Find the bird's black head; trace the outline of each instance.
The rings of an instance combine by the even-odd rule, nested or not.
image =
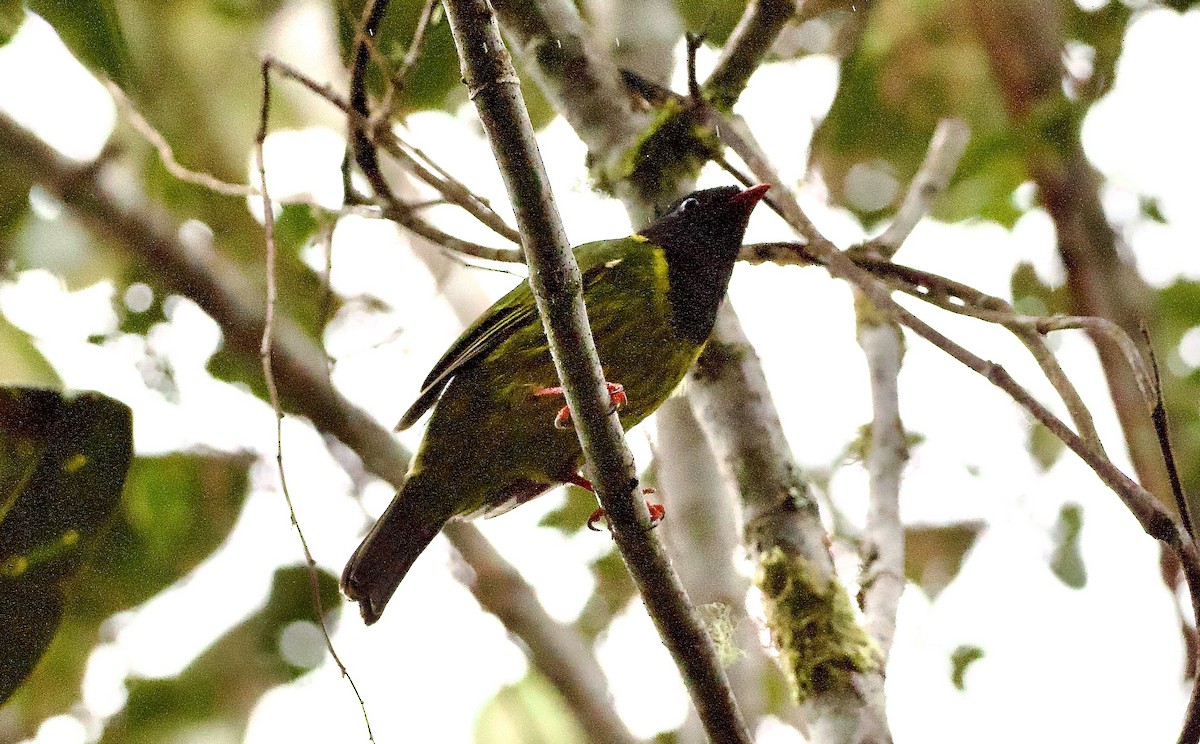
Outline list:
[[[746,189],[730,186],[696,191],[672,204],[662,217],[639,233],[651,243],[662,247],[666,255],[669,287],[668,298],[672,307],[672,324],[678,333],[694,343],[703,343],[711,332],[717,310],[725,294],[736,258],[740,250],[750,214],[770,185],[760,185]]]

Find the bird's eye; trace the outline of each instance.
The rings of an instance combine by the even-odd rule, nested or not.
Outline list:
[[[690,197],[683,200],[680,204],[677,211],[682,214],[695,207],[698,206],[698,201],[694,198]]]

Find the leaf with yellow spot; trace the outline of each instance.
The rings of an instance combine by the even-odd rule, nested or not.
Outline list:
[[[0,631],[5,653],[0,654],[0,703],[4,702],[32,671],[56,634],[75,577],[117,507],[132,453],[131,411],[124,404],[95,392],[63,393],[45,389],[0,387]]]

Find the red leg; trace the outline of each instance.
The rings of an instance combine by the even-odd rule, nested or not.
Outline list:
[[[628,404],[628,398],[622,385],[611,382],[605,382],[609,394],[611,407],[610,412],[615,412],[620,410]],[[555,417],[554,422],[555,429],[565,430],[571,428],[571,413],[569,407],[564,406]],[[533,394],[538,397],[551,395],[560,396],[564,394],[564,390],[560,385],[536,390]]]

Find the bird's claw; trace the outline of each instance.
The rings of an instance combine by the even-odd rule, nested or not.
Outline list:
[[[610,398],[610,413],[618,412],[628,405],[628,397],[623,386],[617,383],[605,382]],[[572,429],[571,412],[568,406],[563,406],[554,417],[554,428],[561,430],[567,430]],[[564,395],[564,389],[558,385],[534,391],[534,396]]]
[[[655,504],[647,501],[646,504],[650,517],[650,528],[652,529],[658,525],[665,517],[665,507],[660,504]],[[603,508],[597,508],[589,517],[587,521],[587,526],[589,530],[598,532],[602,530],[596,526],[599,521],[603,519],[607,520],[607,514]],[[653,489],[644,489],[642,493],[646,494],[653,493]],[[611,524],[609,524],[607,529],[611,529]]]

